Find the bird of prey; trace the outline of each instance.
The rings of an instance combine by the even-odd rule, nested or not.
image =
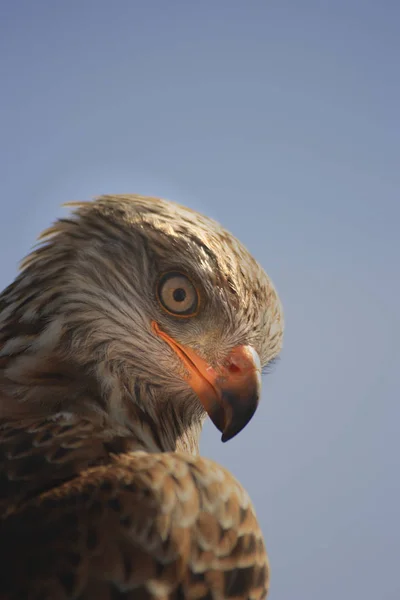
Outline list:
[[[251,420],[260,398],[260,372],[279,352],[282,343],[283,321],[281,305],[271,281],[241,243],[217,223],[175,203],[159,199],[130,195],[101,197],[92,202],[75,203],[70,217],[59,220],[42,234],[39,246],[23,261],[21,272],[0,296],[0,600],[178,600],[263,599],[268,592],[269,568],[262,535],[248,494],[230,473],[215,463],[199,456],[199,437],[204,419],[208,415],[227,442]]]

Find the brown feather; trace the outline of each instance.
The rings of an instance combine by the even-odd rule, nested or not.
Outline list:
[[[198,456],[199,437],[205,413],[196,396],[184,380],[182,365],[166,344],[154,335],[150,325],[154,314],[166,331],[215,366],[238,344],[252,344],[264,365],[277,355],[282,343],[283,319],[280,301],[269,278],[238,240],[210,219],[173,203],[140,196],[104,196],[91,203],[72,203],[76,212],[42,232],[40,245],[22,262],[22,272],[0,296],[0,555],[0,600],[179,600],[264,599],[269,585],[269,568],[262,535],[250,499],[238,482],[224,468]],[[163,315],[153,296],[155,277],[172,266],[187,271],[202,290],[202,313],[184,324]]]
[[[11,485],[9,489],[16,501],[14,509],[0,524],[0,553],[5,558],[0,564],[0,593],[7,598],[50,598],[54,599],[92,598],[94,588],[104,595],[112,588],[129,598],[141,590],[151,598],[239,597],[264,598],[268,584],[268,565],[261,534],[250,500],[238,482],[225,470],[209,460],[177,453],[149,454],[140,451],[127,454],[106,454],[104,446],[98,457],[99,466],[87,467],[87,447],[80,447],[83,452],[80,474],[64,483],[57,481],[65,475],[63,463],[55,459],[58,446],[55,427],[50,429],[46,455],[53,467],[47,491],[43,491],[43,478],[30,477],[39,484],[36,490],[24,480],[31,497],[24,496]],[[46,429],[39,424],[30,424],[29,440],[34,431],[37,444],[45,437]],[[10,463],[19,455],[16,439],[11,454]],[[59,440],[68,447],[68,435],[59,431]],[[75,462],[70,471],[79,470],[79,464]],[[207,471],[207,484],[203,474]]]

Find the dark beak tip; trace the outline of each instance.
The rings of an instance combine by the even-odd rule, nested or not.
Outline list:
[[[240,430],[236,432],[232,434],[231,434],[226,431],[222,433],[221,440],[224,443],[228,442],[240,432]]]
[[[222,432],[221,441],[225,443],[230,440],[243,430],[246,427],[253,417],[257,409],[259,401],[259,395],[258,393],[253,396],[252,401],[238,409],[238,405],[236,405],[236,410],[230,410],[230,418],[226,424]]]

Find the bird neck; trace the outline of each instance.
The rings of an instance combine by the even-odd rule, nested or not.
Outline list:
[[[115,370],[108,364],[98,364],[95,371],[89,372],[87,368],[60,357],[54,351],[52,356],[40,353],[3,357],[0,361],[0,419],[52,418],[61,413],[66,413],[92,420],[97,431],[102,431],[106,440],[115,438],[128,440],[130,450],[140,450],[148,452],[182,452],[197,455],[199,451],[199,443],[203,420],[203,415],[189,409],[187,404],[163,396],[161,388],[133,383],[129,373],[120,368]]]
[[[127,415],[129,415],[125,422],[126,431],[131,440],[135,440],[139,448],[148,452],[182,452],[194,455],[199,455],[199,444],[203,421],[202,419],[194,419],[190,422],[183,423],[172,402],[163,400],[163,409],[157,414],[146,412],[134,405],[128,405]]]

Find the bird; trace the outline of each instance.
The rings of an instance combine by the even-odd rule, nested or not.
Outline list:
[[[205,419],[210,418],[226,443],[251,421],[260,400],[262,371],[280,355],[284,326],[282,303],[270,278],[241,242],[214,220],[169,200],[137,195],[104,195],[89,201],[69,203],[70,213],[43,232],[31,253],[22,261],[20,272],[0,296],[0,600],[178,600],[263,599],[268,594],[270,571],[264,540],[251,499],[239,481],[223,467],[199,454],[200,435]]]

